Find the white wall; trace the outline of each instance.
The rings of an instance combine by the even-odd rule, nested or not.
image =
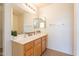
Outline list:
[[[77,4],[77,54],[79,57],[79,4]]]
[[[12,16],[13,11],[12,13],[12,11],[11,4],[4,4],[4,24],[3,28],[4,26],[3,33],[4,31],[3,36],[3,55],[8,56],[12,55],[11,51],[12,53],[11,49],[12,51],[11,47],[12,49],[11,45],[12,47],[11,42],[11,19],[13,19]]]
[[[44,8],[40,9],[40,17],[46,17],[47,26],[48,36],[48,48],[63,52],[65,53],[72,54],[72,50],[73,46],[72,47],[73,41],[73,23],[74,17],[73,19],[74,15],[73,12],[74,14],[73,9],[74,11],[73,6],[73,4],[68,4],[64,3],[66,4],[62,3],[64,4],[59,3],[55,4],[56,3],[52,4]]]
[[[74,55],[78,55],[79,57],[79,3],[75,3],[77,4],[74,4]]]

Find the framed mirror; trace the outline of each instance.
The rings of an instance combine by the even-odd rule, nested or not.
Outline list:
[[[45,29],[46,27],[46,20],[45,20],[41,18],[34,18],[33,23],[34,28],[37,29],[41,28]]]

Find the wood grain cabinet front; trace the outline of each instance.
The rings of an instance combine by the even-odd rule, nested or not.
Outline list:
[[[49,36],[45,35],[47,36],[43,36],[42,39],[42,53],[46,50],[47,46],[47,37]]]
[[[34,41],[30,42],[24,45],[24,55],[27,56],[33,56],[33,42]]]
[[[27,51],[32,48],[33,48],[33,42],[34,41],[30,42],[24,45],[24,50]]]
[[[28,56],[33,56],[33,48],[29,49],[29,50],[24,52],[25,54],[23,55]]]
[[[42,40],[42,53],[45,51],[46,47],[46,40],[44,40],[46,39]]]
[[[39,38],[25,44],[23,44],[23,45],[16,42],[12,42],[12,55],[15,56],[39,56],[43,54],[47,47],[47,42],[48,36],[46,35],[44,36],[43,36]]]
[[[40,56],[41,54],[41,38],[40,38],[34,41],[34,56]]]
[[[45,38],[46,39],[45,44],[45,49],[47,49],[48,39],[48,35],[46,35]]]

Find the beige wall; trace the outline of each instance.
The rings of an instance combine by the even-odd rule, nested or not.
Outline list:
[[[73,4],[69,3],[70,4],[66,3],[55,3],[51,4],[48,6],[44,8],[44,7],[40,9],[40,17],[46,17],[47,26],[48,36],[49,34],[48,39],[48,48],[60,51],[65,53],[72,54],[73,54],[73,43],[74,35],[73,37],[74,33],[73,35],[74,31],[73,33],[74,28],[73,30],[74,25],[73,27],[74,22],[73,24],[74,18],[74,8]]]

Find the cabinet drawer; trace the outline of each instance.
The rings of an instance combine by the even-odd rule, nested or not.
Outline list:
[[[40,38],[34,41],[35,46],[36,45],[40,43],[41,43],[41,38]]]
[[[24,50],[26,51],[32,48],[33,48],[33,42],[30,42],[24,45]]]
[[[34,48],[30,49],[27,51],[25,51],[25,56],[33,56],[33,49]]]

